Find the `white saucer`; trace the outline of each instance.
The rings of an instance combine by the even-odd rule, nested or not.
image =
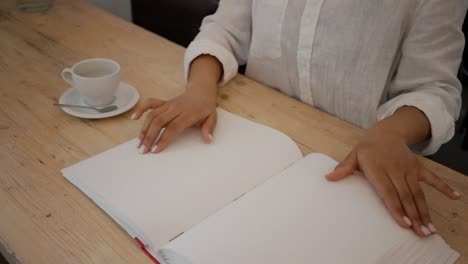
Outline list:
[[[139,99],[139,94],[137,90],[132,86],[121,81],[117,89],[114,101],[110,104],[117,106],[116,110],[105,113],[100,113],[96,111],[91,109],[75,108],[61,107],[63,111],[73,116],[89,119],[100,119],[115,116],[123,113],[135,106]],[[83,101],[79,94],[77,90],[73,88],[67,89],[59,99],[59,104],[67,104],[80,105],[87,106]]]

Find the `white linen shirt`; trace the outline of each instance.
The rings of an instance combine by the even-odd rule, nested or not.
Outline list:
[[[453,138],[455,121],[458,117],[461,106],[461,85],[456,75],[461,60],[464,43],[464,38],[461,28],[466,11],[468,1],[460,0],[221,0],[216,13],[204,19],[199,34],[186,50],[184,64],[187,79],[191,62],[201,54],[209,54],[216,57],[223,66],[222,86],[235,76],[239,65],[247,64],[246,75],[264,84],[358,126],[366,128],[394,113],[401,106],[413,106],[424,112],[431,124],[431,138],[419,152],[432,155],[444,143]]]

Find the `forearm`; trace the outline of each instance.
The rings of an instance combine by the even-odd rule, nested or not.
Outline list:
[[[192,93],[192,92],[206,96],[212,97],[216,98],[217,90],[217,85],[222,76],[223,72],[222,66],[220,62],[214,57],[209,55],[201,55],[194,60],[191,64],[188,80],[187,88],[187,92]]]
[[[369,129],[368,133],[384,135],[387,134],[396,135],[402,138],[408,146],[411,146],[423,142],[431,136],[431,129],[429,121],[423,112],[414,107],[405,106],[400,108],[392,115],[379,122]]]

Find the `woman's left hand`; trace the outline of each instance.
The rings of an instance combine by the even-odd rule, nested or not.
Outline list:
[[[350,175],[357,170],[362,172],[381,197],[392,216],[399,225],[405,228],[412,228],[413,231],[420,236],[429,236],[437,231],[431,221],[425,197],[420,185],[421,181],[433,187],[452,199],[457,199],[461,196],[451,188],[440,178],[422,165],[415,154],[410,149],[405,142],[404,138],[396,134],[370,129],[366,136],[335,169],[335,170],[326,176],[328,180],[334,181],[342,179]]]

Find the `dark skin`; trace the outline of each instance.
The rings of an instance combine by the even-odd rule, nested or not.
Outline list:
[[[406,106],[400,108],[392,115],[369,128],[362,140],[358,143],[344,160],[330,173],[325,177],[331,181],[338,181],[351,175],[356,171],[360,171],[368,180],[383,200],[395,221],[403,228],[411,229],[418,235],[424,237],[435,233],[436,229],[432,223],[426,201],[420,185],[421,182],[430,185],[451,199],[457,200],[461,196],[435,174],[423,166],[414,153],[410,150],[410,146],[423,142],[429,138],[431,129],[430,124],[425,114],[416,108]],[[209,55],[201,55],[192,62],[186,90],[183,94],[170,100],[165,101],[154,98],[149,98],[139,105],[132,119],[138,119],[149,110],[139,136],[140,142],[138,146],[144,154],[149,152],[158,153],[166,149],[175,137],[188,127],[199,126],[204,140],[207,144],[213,140],[212,136],[216,125],[216,107],[217,85],[222,76],[222,66],[217,59]],[[165,131],[157,142],[154,141],[164,127]]]

